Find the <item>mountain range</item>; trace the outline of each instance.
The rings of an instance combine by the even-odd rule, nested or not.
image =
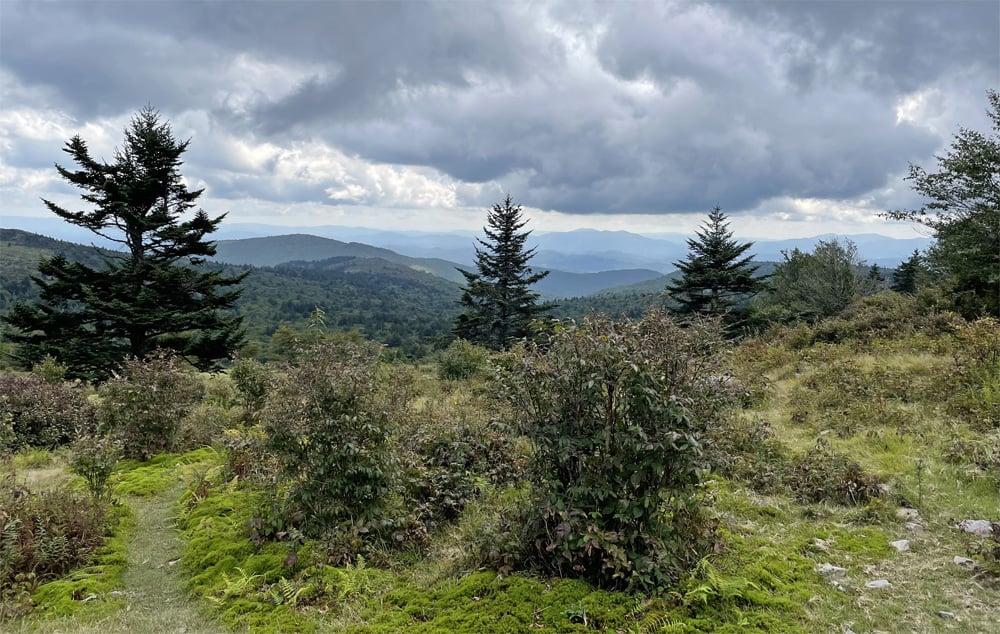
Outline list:
[[[532,264],[539,268],[578,274],[642,269],[665,274],[676,268],[674,263],[686,257],[688,236],[680,234],[641,235],[624,231],[603,231],[581,229],[567,232],[533,232],[527,246],[537,248]],[[396,255],[425,261],[408,263],[415,266],[426,266],[436,274],[460,282],[464,280],[443,268],[473,265],[475,260],[476,232],[409,232],[338,226],[286,227],[252,223],[223,223],[213,237],[221,241],[303,234],[392,251]],[[916,250],[926,249],[933,241],[926,237],[896,239],[874,234],[837,235],[824,234],[805,238],[755,241],[751,252],[757,261],[782,261],[782,252],[796,249],[811,251],[818,240],[850,239],[857,245],[861,257],[884,268],[894,268]],[[0,217],[0,224],[69,241],[90,244],[96,237],[88,231],[54,218],[5,217]],[[372,251],[370,257],[386,257]]]
[[[249,270],[238,306],[251,337],[265,352],[271,335],[284,324],[302,324],[316,307],[326,311],[329,326],[341,330],[355,330],[413,356],[422,356],[448,335],[459,310],[458,302],[464,278],[458,269],[471,266],[444,259],[403,255],[386,247],[303,234],[290,234],[217,241],[216,261],[210,265],[234,274]],[[638,316],[648,306],[664,304],[663,291],[679,271],[663,274],[651,267],[587,272],[553,270],[535,288],[546,301],[556,300],[555,317],[578,318],[594,310],[616,315]],[[92,244],[77,244],[17,229],[0,229],[0,313],[14,302],[37,298],[37,289],[29,278],[36,272],[38,260],[58,253],[96,268],[104,265],[101,250]],[[548,234],[548,244],[567,250],[583,250],[604,236],[604,245],[625,249],[631,241],[638,245],[654,240],[621,232],[601,236],[601,232],[583,232],[577,236]],[[764,275],[774,268],[774,262],[759,262]],[[442,234],[442,240],[457,240],[457,235]],[[580,258],[593,257],[581,251]]]

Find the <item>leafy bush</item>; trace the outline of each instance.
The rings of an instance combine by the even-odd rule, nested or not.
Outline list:
[[[88,401],[82,387],[63,383],[51,383],[42,377],[31,375],[0,374],[0,427],[6,426],[2,421],[7,420],[13,433],[13,448],[26,446],[43,447],[53,447],[69,443],[78,436],[92,429],[95,422],[95,409]]]
[[[57,362],[55,358],[50,355],[45,355],[41,362],[35,364],[31,370],[32,374],[41,378],[52,384],[57,384],[62,383],[66,376],[67,368]]]
[[[438,356],[437,361],[439,378],[449,380],[459,380],[479,375],[485,368],[489,354],[487,350],[463,339],[456,339],[444,350]]]
[[[964,325],[955,332],[956,348],[955,352],[956,378],[960,390],[949,402],[950,408],[956,413],[966,418],[975,429],[988,430],[1000,427],[1000,321],[993,318],[983,318]]]
[[[701,422],[691,414],[695,399],[711,399],[712,392],[704,378],[717,374],[721,337],[718,322],[695,321],[682,328],[664,311],[650,311],[641,320],[614,322],[602,315],[590,315],[578,326],[558,328],[544,348],[528,342],[503,357],[502,383],[525,433],[537,447],[531,472],[535,500],[524,523],[534,549],[533,558],[553,573],[583,577],[599,585],[652,589],[665,587],[675,581],[679,572],[693,564],[706,544],[706,524],[701,517],[698,490],[704,461],[696,430]],[[700,402],[698,411],[713,411],[713,403]]]
[[[200,402],[204,387],[195,375],[178,367],[175,358],[162,351],[144,360],[129,358],[125,360],[121,372],[101,386],[99,393],[101,398],[100,419],[104,431],[114,434],[121,440],[125,457],[147,460],[157,453],[170,450],[173,446],[181,420]]]
[[[224,470],[228,480],[235,478],[261,484],[273,483],[281,470],[281,464],[269,447],[267,434],[261,426],[228,429],[223,432],[222,443],[227,450]]]
[[[286,367],[283,373],[275,377],[262,415],[270,449],[277,455],[290,482],[289,503],[304,515],[303,529],[312,534],[318,534],[344,523],[365,523],[377,519],[397,475],[397,459],[391,441],[395,421],[400,417],[404,403],[400,390],[406,387],[379,365],[379,350],[373,345],[345,341],[338,344],[320,343],[301,352],[297,363]]]
[[[253,359],[241,357],[236,359],[228,374],[241,398],[244,410],[244,419],[248,424],[258,422],[258,418],[266,402],[269,378],[268,367]]]
[[[94,498],[101,499],[109,499],[111,492],[110,479],[118,463],[121,453],[120,445],[111,438],[98,436],[83,436],[75,442],[70,462],[70,467],[73,472],[85,479],[89,491]]]
[[[966,465],[972,469],[973,473],[984,472],[993,476],[1000,485],[1000,429],[970,439],[960,438],[953,439],[945,451],[945,459],[952,464],[961,465]]]
[[[918,331],[935,335],[952,332],[963,322],[956,314],[924,307],[915,296],[889,291],[861,298],[849,305],[838,315],[817,323],[813,328],[812,341],[838,342],[851,340],[868,343],[875,339],[897,339],[907,337]]]
[[[747,421],[739,418],[723,418],[707,430],[704,441],[706,458],[716,472],[725,477],[746,482],[760,492],[772,492],[780,489],[787,473],[788,459],[781,442],[775,438],[771,426],[764,420]]]
[[[204,401],[191,410],[180,422],[172,448],[177,451],[187,451],[205,446],[210,446],[223,440],[225,431],[237,424],[242,414],[239,407],[227,408],[215,403]]]
[[[865,473],[859,464],[840,454],[835,453],[826,442],[821,440],[809,451],[795,458],[788,477],[788,484],[799,500],[805,503],[815,503],[827,501],[845,505],[862,505],[881,495],[881,483],[878,478]]]
[[[509,425],[497,420],[482,421],[459,418],[438,418],[440,412],[422,412],[419,423],[411,425],[406,431],[407,442],[403,455],[403,486],[408,505],[415,510],[417,518],[431,529],[441,523],[455,520],[466,506],[483,492],[483,488],[500,488],[520,481],[525,473],[527,455],[517,444],[514,432]]]

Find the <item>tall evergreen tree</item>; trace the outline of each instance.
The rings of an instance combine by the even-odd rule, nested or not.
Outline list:
[[[494,205],[487,218],[487,225],[484,229],[487,240],[477,239],[476,256],[476,272],[461,271],[467,282],[459,303],[466,309],[456,320],[453,331],[456,335],[469,341],[496,349],[506,348],[513,341],[530,335],[530,321],[551,307],[537,304],[538,294],[530,290],[531,285],[545,277],[549,271],[533,272],[527,263],[535,253],[534,249],[525,250],[525,242],[532,231],[521,231],[528,222],[522,218],[521,205],[514,205],[509,193],[502,204]]]
[[[749,299],[763,288],[764,281],[754,276],[758,267],[750,264],[754,255],[742,257],[752,246],[753,242],[741,243],[734,240],[724,212],[717,206],[709,212],[708,220],[696,234],[696,238],[687,240],[689,252],[685,261],[674,263],[683,275],[668,286],[667,294],[679,304],[679,313],[704,313],[721,315],[734,311],[739,304]]]
[[[926,275],[926,267],[924,263],[924,259],[921,255],[918,250],[914,250],[913,254],[905,261],[900,264],[893,274],[892,279],[891,290],[900,293],[912,295],[916,293],[920,279]]]
[[[225,215],[211,218],[195,205],[203,190],[189,190],[179,171],[189,141],[176,141],[168,123],[162,123],[157,112],[148,107],[137,113],[124,133],[124,142],[110,163],[93,159],[83,138],[75,135],[63,149],[81,169],[72,170],[56,165],[61,178],[85,191],[80,197],[94,209],[73,212],[45,199],[46,208],[65,220],[121,245],[121,252],[105,253],[103,266],[93,268],[58,256],[41,261],[35,281],[41,289],[38,303],[15,305],[4,320],[20,331],[7,336],[19,345],[17,356],[27,366],[50,354],[68,368],[70,376],[98,380],[108,377],[126,356],[143,357],[157,348],[171,349],[200,369],[210,369],[233,352],[243,338],[240,317],[226,315],[241,293],[236,287],[243,276],[232,277],[198,267],[215,252],[215,245],[204,238],[218,227]]]

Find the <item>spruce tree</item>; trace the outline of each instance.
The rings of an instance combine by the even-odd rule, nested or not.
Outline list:
[[[723,211],[717,206],[709,212],[708,220],[696,234],[696,238],[687,240],[689,252],[685,261],[674,263],[683,275],[668,285],[667,294],[679,305],[677,311],[683,313],[701,313],[721,315],[733,312],[742,303],[763,289],[763,281],[753,275],[759,267],[750,265],[754,255],[743,257],[744,253],[752,247],[753,242],[741,243],[734,240]]]
[[[135,115],[124,133],[124,142],[109,162],[95,160],[81,136],[74,136],[63,149],[80,168],[73,170],[55,165],[61,178],[85,191],[80,196],[93,209],[73,212],[45,199],[47,208],[61,218],[120,245],[121,251],[103,251],[103,266],[94,268],[57,256],[43,260],[34,281],[40,286],[40,301],[15,305],[4,319],[19,331],[7,336],[18,345],[17,358],[28,366],[49,354],[68,368],[69,377],[105,380],[127,356],[142,358],[157,348],[170,349],[200,369],[213,369],[236,349],[242,340],[241,318],[227,314],[241,293],[235,286],[243,279],[200,267],[215,251],[215,245],[204,238],[215,230],[226,214],[212,219],[195,205],[203,190],[189,190],[179,171],[189,141],[176,141],[169,125],[160,121],[157,111],[147,107]]]
[[[892,283],[890,287],[895,292],[912,295],[916,293],[918,286],[919,280],[925,276],[926,270],[924,259],[917,249],[913,253],[906,261],[902,262],[892,275]]]
[[[535,272],[527,265],[534,253],[534,249],[525,250],[525,242],[532,231],[521,231],[528,222],[522,218],[521,205],[514,205],[509,194],[502,204],[496,204],[488,214],[487,225],[484,229],[487,240],[477,239],[476,256],[476,272],[461,270],[467,282],[459,303],[466,309],[456,320],[453,331],[458,337],[495,349],[504,349],[514,341],[530,334],[530,321],[551,307],[537,304],[538,294],[530,290],[531,285],[545,277],[548,271]]]

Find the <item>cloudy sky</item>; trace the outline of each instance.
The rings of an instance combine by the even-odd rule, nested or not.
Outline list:
[[[201,205],[212,214],[228,211],[230,221],[293,225],[342,225],[421,230],[479,229],[487,208],[508,192],[526,208],[536,230],[623,229],[644,233],[688,232],[717,204],[727,211],[738,236],[764,238],[874,232],[915,238],[915,228],[881,221],[877,212],[917,203],[903,177],[910,162],[930,167],[961,126],[987,131],[986,90],[1000,88],[1000,1],[639,3],[379,2],[24,2],[0,0],[0,216],[45,216],[40,196],[77,206],[76,192],[58,180],[52,163],[69,159],[59,150],[69,137],[80,133],[97,156],[110,159],[131,114],[148,103],[161,111],[179,137],[192,139],[183,172],[190,184],[207,189]]]

